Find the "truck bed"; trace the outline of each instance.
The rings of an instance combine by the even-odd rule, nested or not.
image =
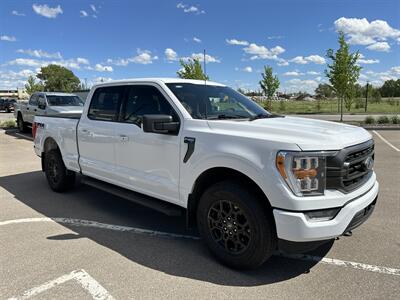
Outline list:
[[[64,163],[68,169],[80,172],[79,162],[78,164],[79,155],[77,143],[77,127],[81,113],[75,113],[71,114],[65,113],[67,114],[60,115],[60,114],[52,116],[51,115],[35,116],[34,122],[40,124],[37,128],[35,142],[35,151],[37,155],[41,156],[45,146],[44,136],[44,132],[46,132],[46,140],[49,138],[57,142],[63,158]]]

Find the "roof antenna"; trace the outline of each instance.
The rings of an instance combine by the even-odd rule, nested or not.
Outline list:
[[[205,79],[204,77],[205,84],[206,86],[207,82],[206,67],[206,51],[204,48],[203,53],[203,61],[204,69],[204,73]]]

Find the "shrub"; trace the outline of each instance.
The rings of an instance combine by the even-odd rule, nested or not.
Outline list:
[[[284,112],[286,109],[285,101],[284,100],[280,100],[279,105],[279,110],[280,112]]]
[[[400,120],[399,116],[395,115],[391,117],[391,123],[394,124],[400,124]]]
[[[390,123],[390,121],[388,117],[386,116],[380,116],[377,121],[378,124],[386,124]]]
[[[12,128],[16,127],[16,121],[12,119],[8,120],[5,120],[0,122],[0,128],[5,129]]]
[[[367,116],[365,119],[365,124],[375,124],[375,120],[374,117],[370,116]]]

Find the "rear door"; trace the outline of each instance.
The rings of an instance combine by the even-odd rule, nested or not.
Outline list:
[[[37,94],[33,94],[30,99],[27,105],[26,106],[25,110],[23,113],[23,117],[24,121],[32,124],[34,116],[37,110],[38,99],[39,95]],[[22,108],[23,110],[23,105]]]
[[[80,157],[79,162],[81,167],[82,173],[111,183],[117,183],[115,179],[115,125],[118,119],[122,100],[125,88],[124,86],[108,86],[97,88],[94,92],[88,109],[83,112],[78,127],[78,144]]]
[[[171,202],[178,204],[179,200],[180,134],[175,135],[144,132],[142,128],[142,116],[146,114],[155,114],[172,115],[175,121],[180,121],[180,117],[169,101],[167,95],[162,92],[156,85],[148,84],[134,84],[128,86],[126,92],[120,116],[119,122],[115,124],[116,137],[115,142],[116,164],[115,176],[124,187]]]

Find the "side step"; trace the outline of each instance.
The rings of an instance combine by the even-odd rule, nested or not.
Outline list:
[[[165,214],[169,216],[181,216],[184,209],[178,206],[155,198],[138,193],[133,191],[110,184],[87,176],[83,176],[81,181],[82,183],[101,190],[136,203],[155,210]]]

